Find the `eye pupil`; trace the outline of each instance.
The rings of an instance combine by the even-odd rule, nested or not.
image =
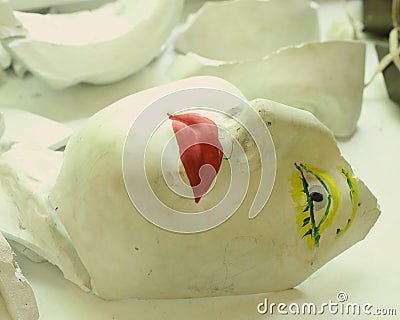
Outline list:
[[[321,193],[317,192],[312,192],[310,195],[311,200],[314,202],[322,202],[324,198],[324,197]]]

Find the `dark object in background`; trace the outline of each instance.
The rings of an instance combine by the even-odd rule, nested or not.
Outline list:
[[[373,35],[387,38],[390,32],[394,27],[394,25],[398,26],[400,24],[400,0],[363,0],[363,13],[364,31],[373,34]],[[400,71],[392,61],[383,71],[383,74],[388,94],[391,100],[400,105]],[[374,45],[377,52],[380,62],[389,52],[389,44],[387,39],[387,42],[379,42]],[[392,12],[392,10],[399,11],[399,12]]]
[[[383,36],[387,37],[390,31],[393,27],[392,12],[392,0],[363,0],[363,15],[364,31],[367,32],[372,33],[376,35]]]
[[[394,63],[391,63],[383,72],[384,79],[388,94],[391,100],[395,102],[400,106],[400,72],[397,68]],[[380,62],[389,52],[389,44],[383,42],[381,43],[376,43],[375,48],[377,52]]]

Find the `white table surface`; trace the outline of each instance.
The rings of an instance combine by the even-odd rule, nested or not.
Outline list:
[[[400,189],[397,184],[400,177],[400,107],[388,99],[381,74],[365,91],[362,112],[357,131],[350,140],[337,142],[344,156],[351,164],[355,172],[368,186],[377,197],[382,211],[381,217],[365,239],[328,263],[295,289],[274,293],[243,296],[186,300],[142,301],[138,300],[104,301],[91,294],[85,293],[64,278],[59,270],[48,263],[36,264],[19,255],[19,263],[35,292],[42,320],[75,320],[175,319],[308,319],[313,317],[297,315],[280,315],[276,312],[272,315],[259,315],[256,306],[267,297],[271,303],[314,303],[319,305],[330,300],[336,301],[337,292],[343,291],[347,293],[349,302],[362,304],[369,303],[373,305],[372,312],[376,308],[397,308],[397,316],[370,316],[371,319],[400,319]],[[166,81],[163,71],[173,55],[167,54],[140,73],[113,85],[103,86],[80,85],[63,91],[52,90],[39,80],[30,76],[22,80],[10,76],[0,88],[0,108],[17,108],[26,110],[72,125],[80,124],[82,120],[108,104],[135,91]],[[321,6],[321,27],[324,35],[333,18],[344,13],[339,3],[324,2]],[[378,62],[373,47],[368,45],[366,77],[372,73]],[[365,319],[367,316],[334,315],[326,312],[313,318],[321,319]],[[361,6],[358,0],[350,4],[358,16]],[[269,277],[267,272],[261,276]]]

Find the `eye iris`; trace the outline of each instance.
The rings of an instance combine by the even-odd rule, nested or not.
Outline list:
[[[317,192],[312,192],[310,195],[311,200],[314,202],[322,202],[324,198],[324,197],[321,193]]]

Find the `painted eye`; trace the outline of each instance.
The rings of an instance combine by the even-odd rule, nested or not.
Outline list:
[[[340,201],[340,192],[334,179],[327,173],[319,169],[308,164],[294,163],[297,172],[292,176],[292,198],[297,205],[295,208],[298,213],[296,219],[298,230],[302,238],[306,239],[310,249],[318,247],[321,237],[326,229],[331,225],[334,218],[339,207]]]
[[[309,192],[310,198],[313,202],[313,206],[316,211],[318,211],[325,208],[327,201],[328,196],[326,190],[320,185],[313,185],[309,187]]]

